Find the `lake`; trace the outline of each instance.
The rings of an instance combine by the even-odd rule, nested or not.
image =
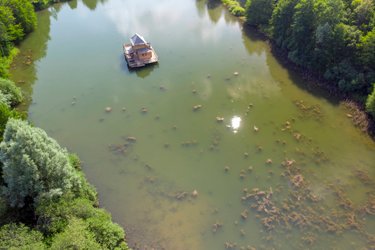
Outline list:
[[[375,248],[375,143],[352,124],[343,105],[323,92],[314,90],[297,75],[283,66],[272,54],[270,47],[255,31],[243,27],[240,21],[229,14],[217,1],[193,0],[127,0],[83,0],[59,4],[38,13],[39,26],[20,46],[21,51],[12,68],[12,78],[22,88],[27,100],[20,108],[27,111],[30,122],[44,130],[70,151],[78,154],[83,162],[83,169],[88,179],[98,190],[101,206],[111,212],[114,220],[126,229],[129,245],[136,249],[370,249]],[[122,47],[135,32],[143,35],[154,47],[159,57],[159,63],[139,70],[129,70],[124,59]]]

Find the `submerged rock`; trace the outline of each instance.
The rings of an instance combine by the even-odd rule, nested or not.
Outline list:
[[[198,104],[199,105],[194,105],[193,107],[193,111],[197,111],[201,109],[202,107],[202,105]]]
[[[217,115],[216,119],[217,123],[218,121],[219,123],[224,121],[224,117],[218,117]]]
[[[192,197],[195,198],[198,196],[198,191],[197,190],[193,190],[191,194]]]

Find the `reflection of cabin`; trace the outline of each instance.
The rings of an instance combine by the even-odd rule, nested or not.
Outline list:
[[[124,44],[123,46],[125,58],[127,60],[128,66],[132,68],[145,66],[147,64],[154,63],[158,61],[158,58],[154,50],[150,44],[150,43],[146,42],[144,38],[138,34],[134,34],[130,39],[131,44]]]

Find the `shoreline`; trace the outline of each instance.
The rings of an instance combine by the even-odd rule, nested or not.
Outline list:
[[[266,41],[269,45],[272,53],[281,65],[295,73],[304,80],[303,84],[300,86],[309,91],[322,91],[325,97],[335,98],[342,105],[348,110],[347,116],[351,121],[353,125],[369,136],[375,141],[375,122],[365,110],[364,104],[348,95],[340,92],[338,88],[328,84],[329,82],[323,79],[315,73],[299,66],[289,60],[287,56],[287,52],[278,47],[273,40],[266,34],[257,28],[249,25],[242,21],[243,29],[254,33]]]

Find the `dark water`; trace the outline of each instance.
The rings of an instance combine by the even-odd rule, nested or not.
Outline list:
[[[120,0],[100,1],[87,0],[57,5],[38,14],[39,27],[21,46],[21,52],[12,71],[14,78],[29,97],[23,108],[28,109],[30,122],[44,129],[62,145],[79,155],[84,162],[84,170],[91,183],[97,187],[102,205],[113,214],[114,220],[126,228],[129,242],[134,249],[240,249],[369,249],[374,248],[375,214],[375,143],[352,126],[346,115],[348,111],[334,100],[329,100],[322,94],[307,91],[302,80],[282,66],[273,56],[268,45],[251,30],[246,30],[215,1],[171,0],[156,1],[146,0]],[[129,71],[122,55],[122,45],[137,31],[152,43],[160,58],[159,64],[136,71]],[[105,107],[111,107],[113,112],[105,113]],[[127,137],[135,137],[137,142],[130,142]],[[201,109],[192,111],[199,104]],[[225,119],[218,123],[217,117]]]

